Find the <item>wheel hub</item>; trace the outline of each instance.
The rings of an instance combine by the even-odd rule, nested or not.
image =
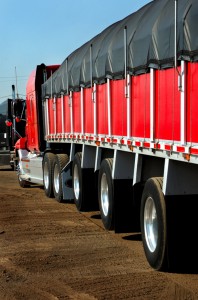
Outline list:
[[[80,190],[80,186],[79,179],[78,168],[76,164],[74,167],[73,181],[74,183],[74,189],[75,199],[78,200],[79,198]]]
[[[46,189],[50,188],[49,187],[49,175],[47,163],[46,161],[44,164],[44,184]]]
[[[157,218],[156,209],[153,198],[152,197],[148,197],[145,204],[144,217],[144,228],[145,236],[148,247],[151,252],[154,252],[157,246],[158,234],[158,225]]]
[[[57,164],[56,163],[54,170],[54,187],[57,194],[58,194],[60,186],[59,188],[59,185],[60,181],[59,180],[59,172]]]
[[[104,216],[107,216],[108,215],[109,207],[109,202],[108,185],[106,175],[104,172],[101,179],[101,206]]]

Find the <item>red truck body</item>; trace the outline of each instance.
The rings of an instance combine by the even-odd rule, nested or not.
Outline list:
[[[198,204],[198,187],[197,183],[198,163],[198,88],[198,45],[194,28],[198,13],[198,5],[195,0],[187,1],[156,0],[151,2],[138,11],[109,27],[100,34],[69,55],[60,66],[52,66],[38,65],[36,70],[32,73],[27,84],[27,108],[26,143],[17,144],[19,184],[23,187],[32,183],[43,184],[46,197],[54,197],[57,201],[72,200],[79,211],[99,209],[105,229],[117,232],[141,232],[145,254],[150,266],[157,270],[167,271],[182,267],[198,267],[197,254],[198,248],[194,237],[197,231],[196,213]]]

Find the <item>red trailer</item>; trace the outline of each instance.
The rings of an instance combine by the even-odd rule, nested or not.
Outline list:
[[[26,112],[27,116],[26,137],[19,140],[15,147],[19,158],[18,171],[19,184],[23,187],[30,183],[43,184],[46,197],[54,197],[57,201],[74,200],[78,211],[99,209],[104,227],[115,232],[141,232],[146,258],[153,269],[165,271],[186,267],[198,266],[197,254],[198,248],[196,241],[197,227],[198,186],[197,182],[198,166],[198,88],[198,42],[196,28],[198,13],[198,2],[194,0],[155,0],[109,27],[68,56],[60,66],[51,66],[39,65],[31,75],[27,84]]]

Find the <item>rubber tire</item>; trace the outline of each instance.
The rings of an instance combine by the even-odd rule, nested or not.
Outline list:
[[[74,157],[72,168],[72,185],[74,193],[74,202],[78,211],[82,212],[96,210],[98,209],[97,193],[97,189],[95,187],[95,177],[94,170],[92,169],[81,169],[82,154],[81,152],[77,152]]]
[[[106,230],[114,230],[115,226],[114,213],[114,186],[112,178],[112,169],[113,159],[111,158],[107,158],[102,161],[101,166],[99,171],[98,182],[98,195],[99,207],[102,221],[104,226]],[[104,199],[108,207],[104,208],[105,202],[104,204]],[[107,209],[106,213],[105,209]]]
[[[20,178],[20,175],[18,175],[18,182],[20,186],[20,187],[25,188],[29,186],[29,182],[26,181]]]
[[[69,158],[67,154],[56,154],[55,157],[53,167],[53,191],[55,199],[59,202],[62,202],[63,200],[63,189],[62,178],[61,173],[64,167],[65,167],[69,160]],[[54,177],[58,176],[57,177],[57,178]]]
[[[167,228],[166,211],[166,207],[165,198],[162,191],[162,177],[156,177],[148,179],[145,185],[141,201],[140,215],[140,219],[142,238],[143,245],[146,258],[151,267],[159,271],[167,271],[168,269],[167,241]],[[155,223],[157,232],[155,232],[157,235],[156,244],[151,251],[151,247],[149,247],[148,236],[145,231],[146,221],[146,217],[145,215],[146,211],[146,207],[149,202],[147,201],[151,201],[154,205],[156,213],[156,220],[152,223]]]
[[[44,155],[43,164],[43,179],[44,189],[45,195],[49,198],[54,198],[53,185],[53,166],[55,158],[55,154],[49,152]]]

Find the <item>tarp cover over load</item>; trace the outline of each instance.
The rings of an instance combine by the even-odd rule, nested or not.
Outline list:
[[[108,78],[116,79],[120,78],[124,78],[126,72],[133,75],[139,74],[147,72],[149,67],[160,69],[174,66],[175,46],[175,0],[154,0],[135,12],[123,19],[113,24],[69,55],[63,62],[57,71],[43,85],[42,89],[43,97],[59,96],[62,93],[67,93],[70,91],[78,91],[81,86],[88,87],[93,83],[103,83]],[[197,31],[198,9],[198,0],[178,0],[177,23],[177,56],[178,60],[198,61],[198,36]]]

